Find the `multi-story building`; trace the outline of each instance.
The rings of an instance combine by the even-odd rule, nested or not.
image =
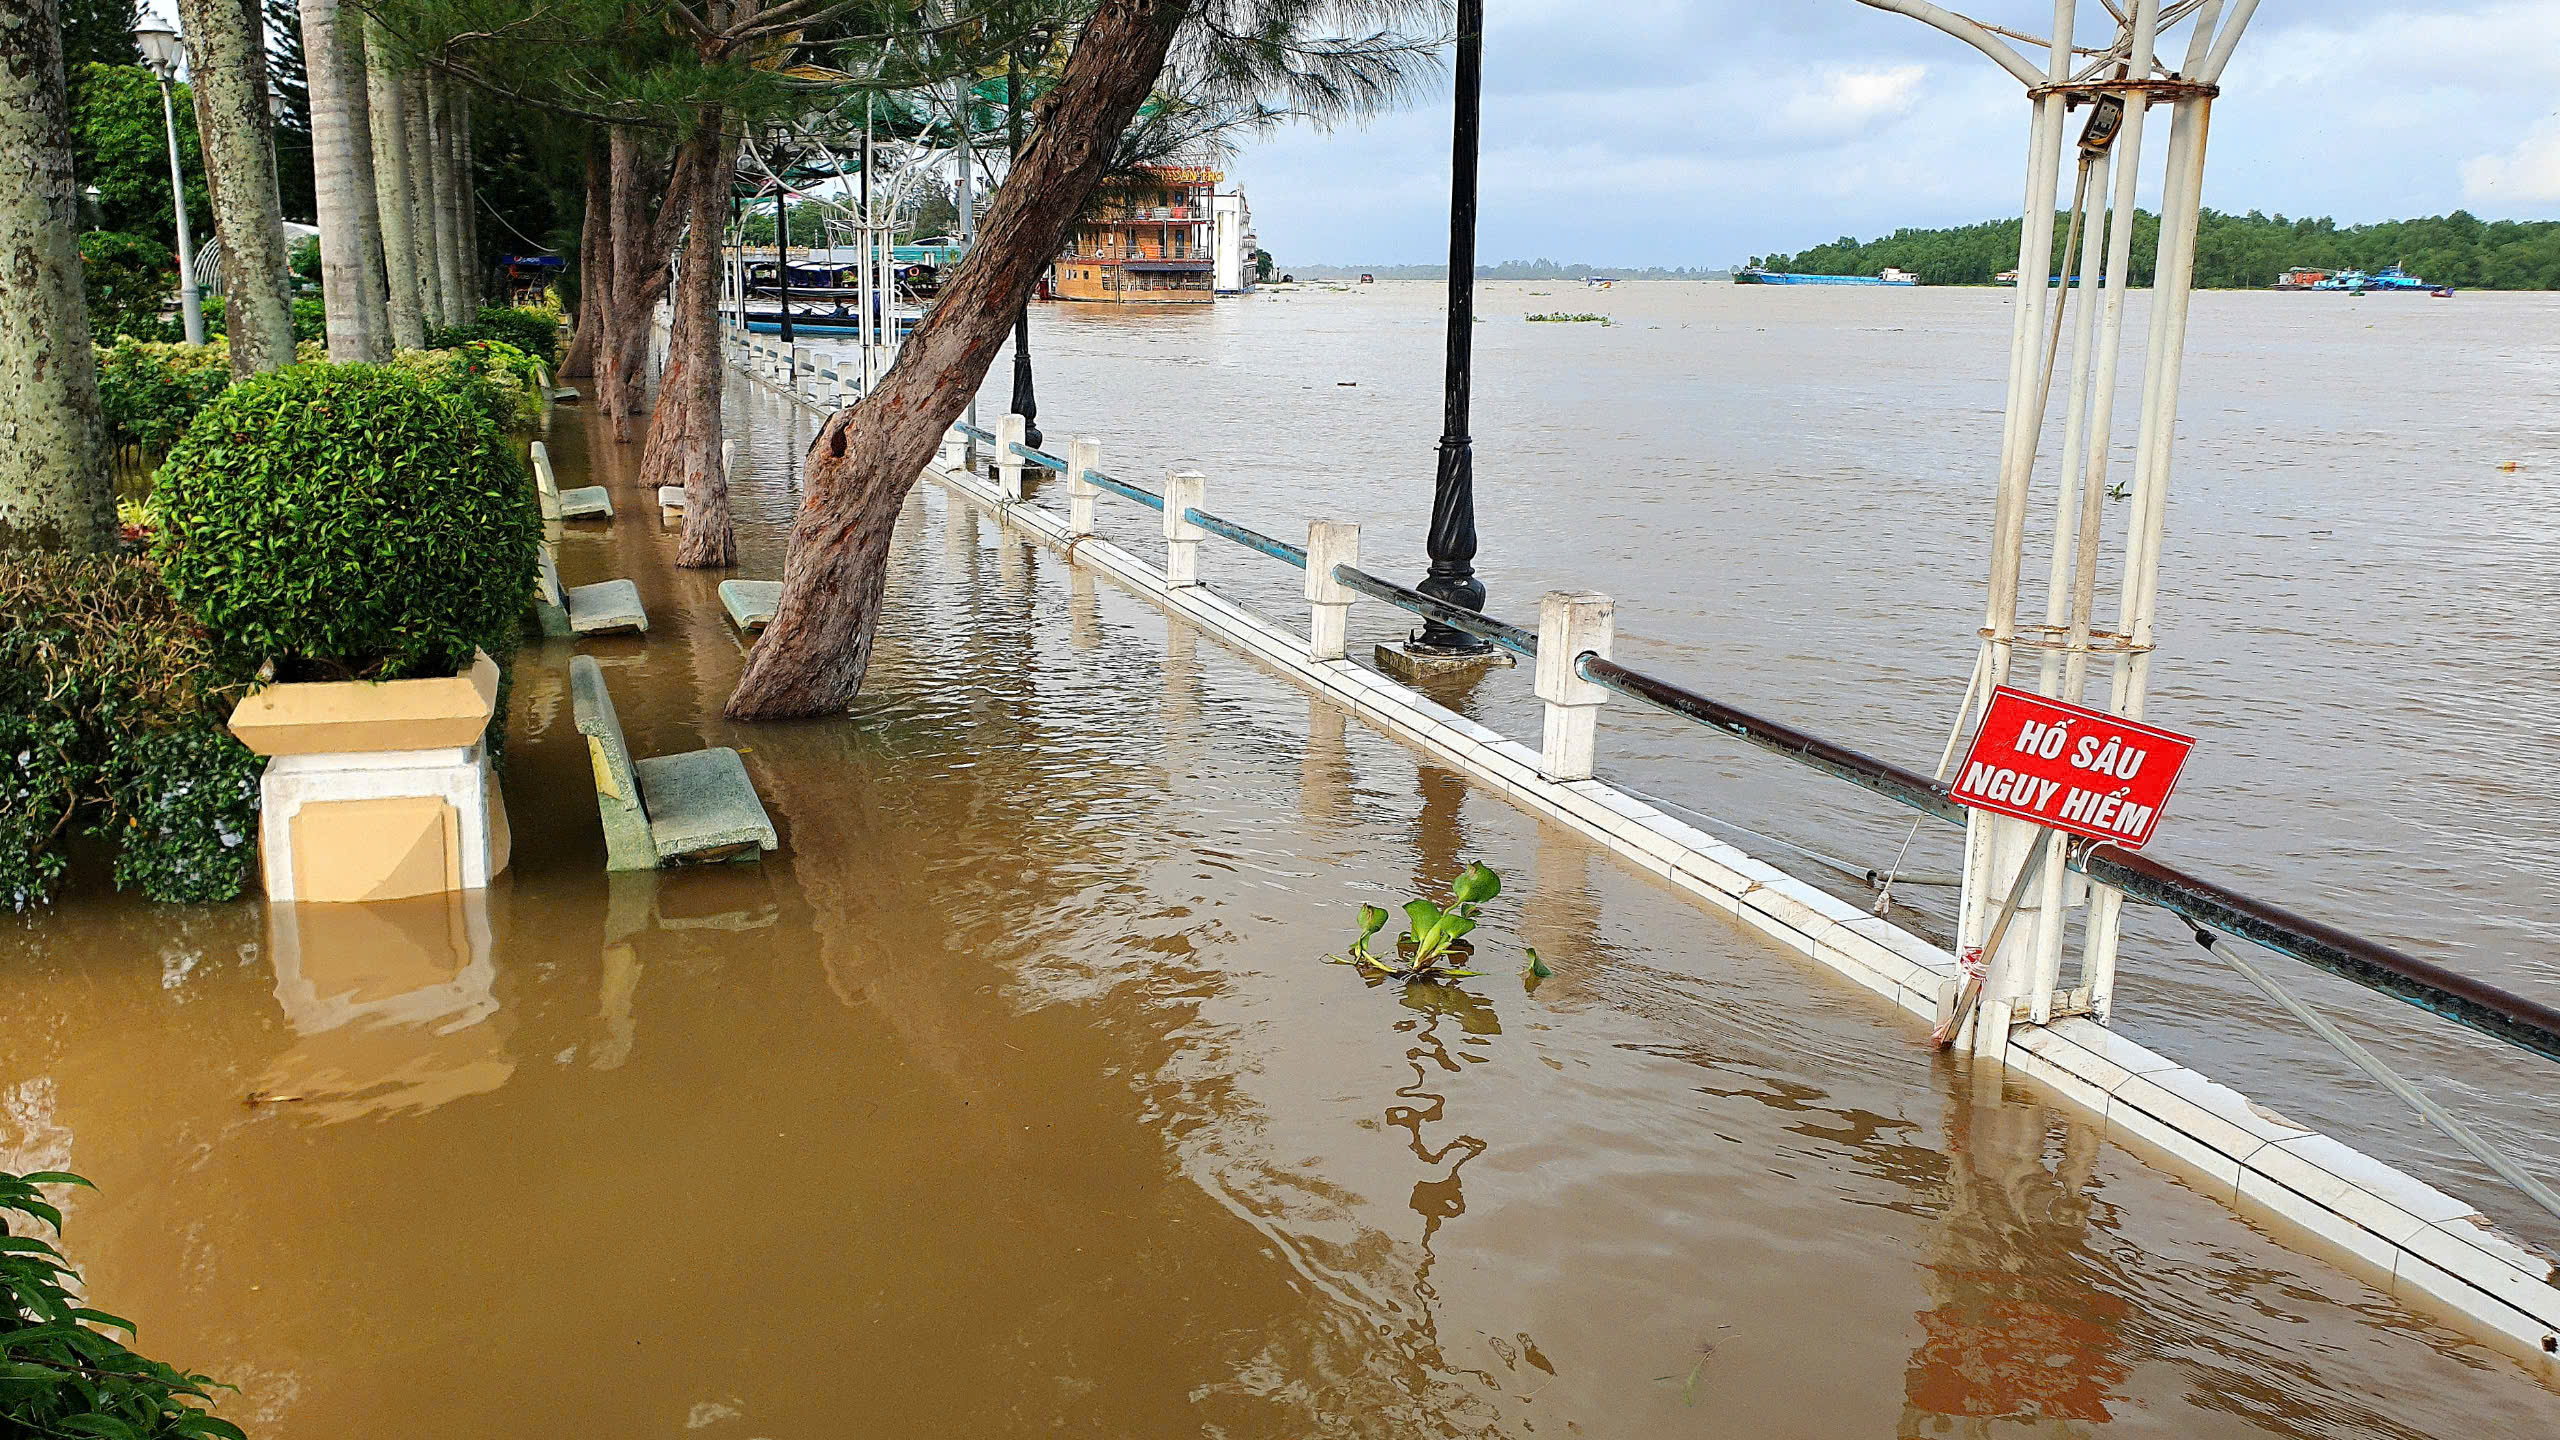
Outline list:
[[[1257,282],[1255,258],[1259,247],[1253,230],[1249,205],[1241,190],[1213,195],[1213,286],[1218,294],[1240,294],[1253,290]]]
[[[1212,193],[1222,173],[1201,167],[1146,166],[1132,179],[1107,182],[1097,194],[1092,212],[1072,229],[1065,249],[1052,264],[1050,292],[1060,300],[1142,303],[1209,303],[1213,300]]]

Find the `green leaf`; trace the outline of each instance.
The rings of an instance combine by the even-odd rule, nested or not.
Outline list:
[[[53,1184],[71,1185],[95,1190],[95,1185],[84,1177],[67,1172],[34,1172],[17,1178],[32,1185]]]
[[[1452,883],[1452,896],[1460,902],[1479,905],[1500,894],[1501,884],[1498,874],[1480,862],[1467,865]]]
[[[1527,963],[1522,973],[1531,979],[1545,979],[1553,976],[1553,970],[1541,959],[1535,948],[1526,948]]]
[[[1389,917],[1387,911],[1375,905],[1363,904],[1359,910],[1360,939],[1364,940],[1376,934],[1384,927]]]

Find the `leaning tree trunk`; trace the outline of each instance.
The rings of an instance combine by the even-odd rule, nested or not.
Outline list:
[[[351,83],[361,83],[348,74],[340,0],[297,0],[303,28],[314,157],[316,202],[327,318],[328,355],[335,362],[368,362],[388,358],[384,337],[369,327],[383,307],[371,301],[369,265],[378,255],[378,235],[369,244],[365,218],[371,202],[369,145],[352,117]]]
[[[282,224],[266,100],[264,14],[256,0],[178,0],[177,11],[184,30],[215,228],[220,244],[227,338],[232,372],[240,378],[292,364],[295,357],[288,286],[289,257]]]
[[[620,444],[632,440],[634,419],[645,406],[647,366],[654,309],[666,290],[668,260],[690,204],[687,186],[695,166],[684,151],[670,173],[662,177],[654,162],[641,152],[639,135],[628,127],[614,128],[609,172],[610,238],[613,247],[612,288],[605,307],[597,386],[600,407],[611,420],[613,437]]]
[[[578,278],[579,302],[571,343],[561,362],[562,378],[592,378],[597,374],[600,343],[606,326],[604,306],[609,302],[612,284],[612,247],[610,237],[610,190],[605,158],[591,136],[585,152],[584,214],[581,229]]]
[[[911,337],[877,391],[828,421],[813,444],[802,505],[792,531],[780,610],[755,647],[726,712],[736,718],[778,718],[838,712],[857,694],[867,666],[885,589],[887,550],[901,502],[983,378],[1021,306],[1110,161],[1116,143],[1155,83],[1188,0],[1105,0],[1085,27],[1054,89],[1042,101],[1041,124],[997,194],[969,257]]]
[[[429,75],[423,68],[409,70],[403,78],[401,100],[406,138],[406,160],[409,171],[413,261],[422,326],[441,324],[444,313],[441,264],[435,209],[435,173]]]
[[[722,568],[735,564],[736,547],[721,447],[724,372],[719,327],[720,232],[728,198],[725,186],[707,182],[706,177],[729,175],[735,163],[715,108],[699,121],[699,133],[691,139],[694,183],[689,186],[689,235],[675,302],[674,366],[659,402],[662,409],[674,404],[685,412],[677,440],[686,499],[683,528],[676,564],[685,568]]]
[[[77,243],[81,181],[74,171],[56,0],[14,0],[15,15],[0,24],[0,161],[12,178],[0,187],[0,553],[34,549],[93,552],[109,544],[114,512]]]
[[[407,350],[424,348],[424,325],[417,280],[413,182],[408,146],[407,87],[387,28],[378,17],[369,17],[364,25],[374,173],[387,285],[387,316],[394,345]]]

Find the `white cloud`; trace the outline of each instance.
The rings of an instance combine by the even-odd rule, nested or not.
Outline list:
[[[2545,120],[2507,152],[2481,154],[2462,163],[2461,176],[2466,197],[2486,208],[2560,203],[2560,114]]]
[[[1909,112],[1918,101],[1928,67],[1917,63],[1889,67],[1833,69],[1816,77],[1810,87],[1802,87],[1780,107],[1779,129],[1785,133],[1806,138],[1854,136]]]

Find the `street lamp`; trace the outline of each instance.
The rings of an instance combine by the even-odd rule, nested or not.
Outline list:
[[[1483,0],[1459,0],[1457,16],[1443,434],[1440,441],[1432,517],[1427,539],[1429,572],[1417,589],[1425,595],[1463,609],[1482,612],[1487,591],[1471,567],[1477,548],[1472,485],[1472,449],[1469,428],[1483,19]],[[1404,649],[1422,671],[1492,657],[1487,641],[1433,619]]]
[[[164,104],[164,116],[172,179],[181,303],[185,337],[189,345],[203,345],[205,336],[200,298],[194,281],[192,247],[188,224],[179,139],[174,117],[173,81],[183,53],[178,33],[165,27],[147,24],[133,32],[146,66],[157,76]]]

